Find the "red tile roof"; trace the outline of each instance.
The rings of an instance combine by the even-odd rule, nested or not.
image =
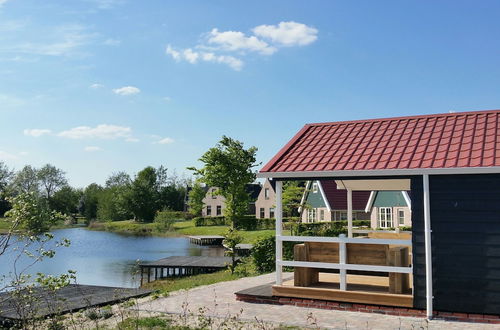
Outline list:
[[[347,190],[337,189],[337,185],[335,180],[320,180],[321,185],[332,210],[347,210]],[[353,210],[364,210],[368,201],[371,191],[352,191],[352,204]]]
[[[279,153],[261,169],[261,172],[282,172],[364,170],[421,169],[500,166],[500,110],[480,111],[391,118],[311,124],[305,125]]]

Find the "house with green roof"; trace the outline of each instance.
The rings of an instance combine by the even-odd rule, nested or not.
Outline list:
[[[394,228],[403,226],[407,227],[411,226],[411,201],[408,192],[404,191],[372,191],[368,200],[365,211],[370,212],[371,228]]]

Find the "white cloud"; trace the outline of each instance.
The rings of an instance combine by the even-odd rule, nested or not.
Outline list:
[[[136,138],[130,137],[128,138],[126,138],[125,141],[128,142],[139,142],[140,140]]]
[[[103,88],[104,86],[104,85],[97,83],[93,83],[95,84],[91,84],[89,87],[89,88],[96,89]]]
[[[165,102],[170,102],[172,100],[171,97],[166,96],[168,97],[163,97],[163,100],[167,101]]]
[[[156,144],[171,144],[175,142],[174,139],[173,139],[169,137],[164,137],[166,138],[163,138],[156,142]]]
[[[215,27],[209,34],[207,42],[218,47],[223,50],[230,51],[252,51],[257,52],[264,55],[271,55],[278,50],[264,41],[260,40],[254,36],[247,37],[243,32],[235,31],[228,31],[220,32]]]
[[[60,137],[74,139],[112,139],[123,138],[125,139],[130,138],[131,131],[132,131],[130,127],[126,127],[114,125],[102,124],[95,127],[83,126],[75,127],[71,129],[56,134]]]
[[[318,30],[304,24],[290,21],[288,22],[281,22],[277,25],[262,25],[255,27],[252,31],[257,36],[271,40],[274,43],[286,46],[302,46],[307,45],[317,40]]]
[[[132,86],[124,86],[124,87],[113,89],[113,92],[116,94],[124,96],[137,94],[140,93],[140,89],[136,87]]]
[[[166,52],[166,54],[171,55],[174,60],[179,61],[181,60],[181,54],[180,52],[175,50],[169,45],[167,45]]]
[[[121,41],[117,39],[109,38],[110,39],[106,39],[103,43],[104,45],[111,46],[119,46],[121,43]]]
[[[241,70],[244,64],[243,61],[235,57],[228,55],[218,55],[212,52],[199,51],[201,52],[194,51],[190,48],[179,51],[174,49],[168,44],[166,51],[167,54],[171,55],[174,60],[179,61],[184,60],[192,64],[194,64],[200,61],[218,63],[225,64],[237,71]]]
[[[110,9],[118,5],[123,3],[123,0],[87,0],[87,1],[95,3],[99,9]]]
[[[10,0],[0,0],[0,8],[7,2]]]
[[[102,149],[100,147],[96,146],[86,146],[84,149],[84,151],[88,152],[92,152],[101,151]]]
[[[49,129],[25,129],[23,132],[25,136],[39,137],[45,135],[50,134],[53,132]]]

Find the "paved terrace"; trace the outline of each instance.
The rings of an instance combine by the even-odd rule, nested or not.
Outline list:
[[[172,314],[181,314],[192,311],[195,315],[200,308],[205,309],[205,316],[226,318],[230,316],[240,315],[240,320],[256,321],[254,320],[305,327],[311,326],[311,317],[307,318],[311,313],[318,327],[333,329],[447,329],[498,329],[499,325],[475,323],[454,322],[439,320],[433,320],[428,323],[424,318],[393,316],[370,313],[330,310],[282,305],[256,304],[236,301],[234,293],[238,291],[264,284],[273,282],[275,274],[267,274],[261,276],[246,278],[228,282],[224,282],[183,291],[173,293],[169,296],[153,300],[143,300],[139,304],[139,310],[146,312],[160,312]],[[283,278],[290,278],[292,274],[287,272]]]

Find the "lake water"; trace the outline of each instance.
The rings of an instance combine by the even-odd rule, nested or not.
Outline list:
[[[81,228],[54,230],[54,241],[63,238],[68,238],[71,242],[70,247],[60,247],[56,249],[56,256],[51,259],[46,259],[29,268],[28,273],[33,274],[40,272],[47,274],[57,275],[65,272],[70,269],[76,271],[77,283],[81,284],[128,287],[138,287],[141,277],[133,274],[137,260],[146,261],[152,261],[170,256],[223,256],[223,248],[205,247],[191,244],[187,238],[172,238],[127,236],[106,232],[92,231]],[[11,253],[0,256],[0,276],[6,275],[11,271],[16,254]],[[19,262],[17,269],[20,269],[30,261],[26,258]]]

